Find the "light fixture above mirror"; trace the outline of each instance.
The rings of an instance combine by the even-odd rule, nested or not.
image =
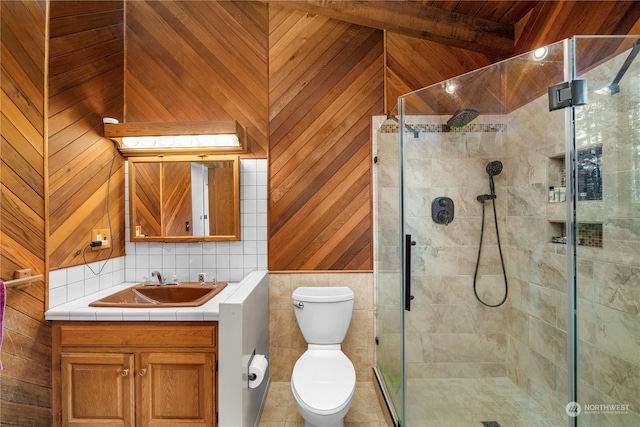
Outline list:
[[[104,136],[114,141],[117,145],[120,152],[126,157],[172,154],[196,155],[201,154],[242,153],[246,152],[246,130],[236,120],[182,122],[145,122],[119,123],[117,119],[109,118],[103,118]]]

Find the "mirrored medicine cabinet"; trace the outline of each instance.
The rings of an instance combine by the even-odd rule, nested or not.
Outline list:
[[[129,157],[130,219],[130,238],[131,242],[153,241],[176,242],[215,241],[240,241],[240,190],[239,155],[205,155],[203,156],[175,156]]]

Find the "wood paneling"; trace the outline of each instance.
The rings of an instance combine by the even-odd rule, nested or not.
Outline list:
[[[482,53],[497,55],[507,55],[513,53],[514,45],[514,27],[513,22],[486,19],[479,15],[480,8],[468,14],[459,13],[453,8],[446,9],[429,5],[432,2],[410,1],[354,1],[332,0],[306,0],[304,1],[279,1],[278,5],[321,15],[351,23],[433,41]],[[512,2],[505,2],[504,6],[495,9],[506,12],[512,9],[522,11],[522,8],[515,8]],[[492,10],[487,10],[484,14],[498,15]]]
[[[270,4],[269,69],[270,73],[269,224],[269,269],[273,271],[294,270],[372,270],[370,152],[370,115],[383,113],[383,39],[381,31],[287,9]]]
[[[525,16],[518,25],[518,36],[516,40],[516,53],[523,53],[548,44],[576,35],[623,35],[640,33],[640,3],[633,1],[541,1]]]
[[[492,56],[455,47],[448,46],[423,39],[412,38],[393,33],[386,32],[386,53],[387,65],[386,69],[387,103],[387,111],[393,111],[397,106],[397,100],[399,96],[422,88],[486,66],[504,58],[497,56]]]
[[[51,269],[83,264],[83,251],[87,262],[124,255],[124,162],[111,141],[102,137],[102,117],[123,118],[123,104],[124,10],[122,1],[57,1],[50,4],[49,116],[49,249]],[[86,250],[91,238],[91,229],[111,229],[111,249],[96,251]]]
[[[203,1],[135,1],[126,3],[127,18],[126,81],[126,122],[189,121],[233,119],[248,128],[248,156],[266,157],[268,132],[267,57],[267,5],[261,2]]]
[[[526,1],[520,0],[512,1],[508,0],[492,1],[477,1],[473,0],[461,1],[445,1],[417,0],[417,2],[430,6],[434,6],[444,10],[461,14],[477,17],[488,20],[513,24],[517,22],[536,5],[540,1]]]
[[[516,25],[515,56],[578,34],[619,35],[640,33],[640,2],[574,1],[559,2],[545,1],[536,4]],[[428,40],[413,38],[387,32],[386,45],[387,111],[394,111],[399,96],[449,79],[508,58],[497,56],[490,56],[464,49],[442,45]],[[521,81],[527,70],[513,68],[503,75],[504,82],[500,84],[500,79],[495,80],[497,85],[491,96],[484,96],[489,92],[485,90],[476,91],[479,95],[472,101],[467,101],[465,107],[477,109],[482,112],[507,112],[544,94],[548,85],[562,80],[562,75],[552,74],[543,76],[533,88],[529,82],[528,90],[523,90],[523,85],[514,84]],[[437,111],[443,114],[451,114],[460,107],[444,95],[439,99],[425,99],[423,108],[425,112]],[[601,46],[583,47],[583,51],[593,52],[584,56],[580,68],[586,69],[614,52],[608,44],[604,50]],[[459,7],[471,7],[473,3],[485,3],[483,18],[494,19],[487,11],[498,2],[471,2],[464,6],[465,2],[459,2],[454,11],[465,13]],[[441,3],[442,8],[453,7],[453,2],[450,7]],[[522,9],[513,15],[521,16]],[[474,93],[472,87],[468,93]],[[551,70],[544,70],[545,75]]]
[[[0,6],[1,36],[0,155],[0,276],[4,281],[12,279],[15,269],[30,268],[33,274],[45,274],[45,194],[44,185],[45,163],[45,104],[44,99],[45,77],[46,16],[44,1],[1,1]],[[4,340],[0,357],[4,368],[0,373],[0,425],[48,425],[51,420],[51,330],[44,318],[46,295],[44,281],[34,283],[22,290],[8,289],[4,322]]]

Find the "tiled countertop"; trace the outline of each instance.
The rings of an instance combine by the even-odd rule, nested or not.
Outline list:
[[[124,283],[89,295],[53,308],[44,313],[46,320],[79,321],[215,321],[219,320],[219,305],[240,288],[240,283],[231,283],[217,295],[205,304],[197,307],[143,308],[91,307],[89,303],[106,296],[136,284],[137,283]]]

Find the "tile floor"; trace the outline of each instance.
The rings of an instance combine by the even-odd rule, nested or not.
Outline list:
[[[425,427],[483,427],[482,421],[497,421],[501,427],[566,427],[567,423],[559,414],[551,414],[511,381],[507,378],[473,378],[469,379],[411,379],[408,384],[408,412],[408,426]]]
[[[418,379],[410,380],[408,386],[408,425],[414,427],[483,427],[482,421],[497,421],[501,427],[566,427],[566,421],[558,414],[550,414],[539,404],[507,378],[479,378],[475,379]],[[304,427],[304,421],[297,411],[290,388],[290,382],[275,382],[271,384],[259,427]],[[345,427],[386,427],[382,410],[380,406],[372,383],[358,383],[353,404],[345,419]]]
[[[304,427],[304,420],[298,412],[292,395],[289,382],[272,382],[268,393],[266,402],[259,425],[261,427]],[[359,382],[356,386],[355,396],[351,407],[345,418],[345,427],[386,427],[382,410],[379,404],[373,383]]]

